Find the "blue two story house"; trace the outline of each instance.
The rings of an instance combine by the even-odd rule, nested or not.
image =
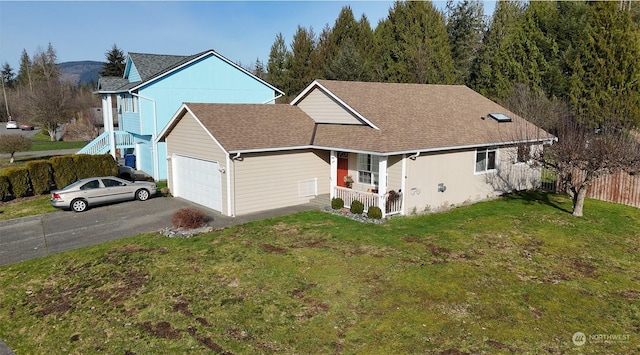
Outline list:
[[[101,77],[98,83],[97,94],[101,95],[104,132],[81,150],[78,154],[103,154],[110,153],[114,158],[118,155],[134,154],[136,168],[150,175],[156,180],[167,179],[167,155],[165,142],[156,142],[157,136],[184,102],[201,103],[250,103],[271,104],[284,93],[213,50],[208,50],[197,54],[188,56],[129,53],[123,77]]]

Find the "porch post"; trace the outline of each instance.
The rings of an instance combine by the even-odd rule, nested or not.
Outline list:
[[[386,198],[385,198],[387,186],[387,156],[379,156],[378,176],[379,174],[378,190],[379,206],[382,212],[382,217],[384,218],[386,214]]]
[[[400,188],[402,192],[401,197],[402,198],[401,205],[401,215],[406,215],[405,212],[405,207],[406,205],[405,200],[406,192],[407,168],[407,158],[406,154],[402,154],[401,176],[402,176],[401,183],[401,188]]]
[[[107,108],[109,128],[109,133],[110,153],[115,160],[116,157],[115,137],[114,128],[113,112],[112,101],[112,96],[108,94],[107,99]]]
[[[103,94],[102,97],[101,102],[102,106],[103,126],[104,131],[112,130],[109,127],[109,117],[108,100],[107,102],[109,95],[107,94]]]
[[[332,200],[335,196],[335,190],[337,179],[337,160],[338,162],[337,152],[333,150],[331,150],[330,155],[330,180],[329,178],[330,186],[330,200]]]

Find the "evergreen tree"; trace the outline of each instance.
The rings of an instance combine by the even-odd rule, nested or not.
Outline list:
[[[267,68],[266,81],[288,94],[286,84],[286,78],[288,70],[287,63],[288,51],[282,33],[278,33],[270,51],[269,59],[267,63]],[[285,101],[284,98],[280,98],[279,102]]]
[[[264,80],[266,76],[266,72],[263,63],[257,58],[251,71],[253,74],[259,78]]]
[[[517,63],[508,63],[511,59],[505,45],[505,41],[513,29],[519,27],[519,22],[523,13],[523,8],[520,2],[507,0],[497,2],[492,19],[486,32],[483,39],[483,44],[476,58],[473,63],[469,79],[469,83],[472,88],[485,96],[495,100],[501,101],[508,97],[512,86],[510,81],[514,78],[518,78],[520,73],[512,72],[505,72],[505,70],[515,70]]]
[[[126,59],[122,50],[119,49],[116,44],[113,44],[112,49],[104,54],[107,60],[103,65],[103,69],[100,75],[103,76],[110,76],[121,77],[124,75],[125,65],[126,67],[125,61]]]
[[[19,71],[17,78],[18,85],[26,87],[30,90],[32,90],[32,62],[27,52],[24,48],[21,55]]]
[[[367,81],[370,77],[365,60],[351,38],[343,41],[341,46],[336,54],[327,65],[325,69],[325,75],[326,79],[334,80],[355,81]]]
[[[335,80],[350,80],[367,81],[371,79],[371,57],[373,45],[373,32],[365,15],[363,14],[360,21],[356,21],[349,6],[344,6],[332,28],[326,26],[319,39],[316,49],[316,55],[319,59],[315,67],[321,69],[320,77]]]
[[[47,81],[60,78],[60,73],[57,64],[57,57],[56,52],[51,43],[49,43],[46,51],[43,51],[39,48],[33,56],[32,80],[39,81]]]
[[[460,83],[468,84],[472,64],[482,43],[482,36],[485,30],[484,12],[483,5],[479,0],[465,0],[454,4],[452,0],[448,0],[447,7],[449,14],[447,21],[447,31],[452,53],[452,57],[457,78]]]
[[[589,122],[582,122],[597,126],[611,121],[615,126],[640,126],[640,40],[640,31],[634,22],[629,11],[620,11],[617,3],[609,2],[589,3],[587,36],[577,46],[576,55],[571,64],[572,72],[570,80],[569,96],[575,113]]]
[[[285,99],[288,102],[297,95],[309,84],[314,80],[318,71],[313,66],[312,58],[315,47],[315,36],[313,30],[299,26],[293,38],[291,45],[291,52],[287,55],[286,65],[287,69],[286,74],[286,85],[287,95]]]
[[[390,9],[388,17],[381,21],[375,31],[377,67],[375,76],[378,81],[447,84],[454,82],[455,78],[452,58],[443,14],[436,9],[431,2],[398,2]]]
[[[6,88],[12,88],[14,84],[15,79],[15,75],[12,68],[11,67],[8,62],[5,62],[5,63],[2,68],[1,73],[3,82],[3,86],[4,84]]]

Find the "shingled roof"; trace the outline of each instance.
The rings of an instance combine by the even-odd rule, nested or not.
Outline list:
[[[280,150],[286,148],[296,148],[309,146],[312,141],[314,126],[314,121],[297,107],[283,104],[222,104],[186,103],[185,105],[227,151],[268,150]]]
[[[437,85],[390,83],[356,82],[317,80],[292,102],[297,103],[312,90],[316,89],[320,90],[344,103],[346,109],[358,114],[370,121],[377,129],[367,125],[359,126],[319,124],[313,145],[327,147],[340,147],[351,150],[387,153],[396,152],[425,151],[512,143],[516,141],[536,141],[552,139],[553,136],[505,108],[463,85]],[[511,118],[512,122],[501,122],[489,117],[489,113],[501,113]]]
[[[523,142],[538,142],[554,138],[550,134],[465,86],[350,82],[319,80],[313,83],[289,105],[188,103],[184,104],[228,152],[265,151],[312,147],[362,152],[376,152],[384,155],[467,148]],[[318,89],[330,95],[346,109],[366,119],[362,125],[317,123],[296,104],[312,91]],[[500,122],[490,117],[490,113],[501,113],[511,118],[512,122]],[[161,136],[166,136],[172,128],[168,126]]]

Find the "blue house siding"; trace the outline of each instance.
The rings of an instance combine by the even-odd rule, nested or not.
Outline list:
[[[140,113],[123,113],[121,122],[122,122],[121,130],[127,131],[133,134],[141,134],[140,125]]]
[[[122,78],[105,77],[101,87],[105,93],[117,93],[118,128],[134,136],[137,168],[157,179],[167,179],[166,143],[155,143],[154,138],[163,130],[180,106],[186,102],[227,103],[273,103],[280,91],[211,50],[191,56],[161,55],[137,53],[130,53],[126,63],[125,74]]]
[[[134,63],[129,58],[129,63],[130,65],[128,73],[124,73],[130,82],[134,82],[141,81],[141,77]]]
[[[264,103],[274,98],[274,91],[249,75],[235,68],[217,57],[211,55],[181,69],[181,70],[154,82],[150,85],[140,89],[140,94],[145,97],[153,98],[156,102],[157,124],[156,134],[161,131],[182,103],[187,102],[232,103]],[[148,123],[143,121],[143,133],[147,133]],[[144,120],[150,118],[144,106]]]
[[[146,86],[139,89],[140,98],[140,109],[142,120],[142,129],[139,133],[146,135],[157,135],[163,130],[183,102],[229,103],[265,103],[274,98],[274,90],[250,75],[236,68],[217,57],[210,55],[191,64]],[[157,149],[158,179],[167,179],[166,145],[160,142]],[[153,115],[154,103],[157,122],[154,129]],[[152,175],[153,170],[143,170]],[[152,98],[152,101],[144,98]]]

